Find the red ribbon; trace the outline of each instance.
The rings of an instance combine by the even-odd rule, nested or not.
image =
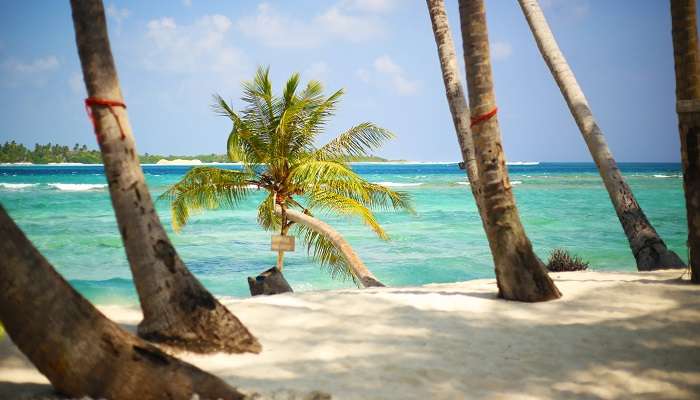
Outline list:
[[[122,107],[126,109],[125,103],[118,101],[106,99],[97,98],[93,97],[89,97],[85,99],[85,107],[88,115],[93,125],[94,130],[96,137],[97,135],[98,142],[102,142],[102,136],[99,129],[98,124],[93,114],[92,107],[97,106],[103,106],[107,107],[116,120],[120,130],[121,136],[121,140],[124,140],[126,136],[120,121],[113,107]]]
[[[498,110],[495,106],[492,110],[487,113],[474,117],[471,118],[471,123],[470,127],[472,127],[476,125],[486,121],[496,115]]]

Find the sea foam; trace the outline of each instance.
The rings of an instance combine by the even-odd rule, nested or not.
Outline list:
[[[28,188],[31,187],[39,185],[36,183],[0,183],[0,187],[7,189],[11,189],[15,190]]]
[[[61,191],[85,191],[101,189],[107,187],[107,184],[79,184],[57,183],[50,183],[47,185]]]
[[[408,183],[396,182],[392,182],[386,181],[388,182],[373,182],[376,184],[389,187],[415,187],[423,185],[423,183]]]

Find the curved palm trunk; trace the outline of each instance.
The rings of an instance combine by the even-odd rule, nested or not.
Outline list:
[[[649,222],[619,170],[603,135],[594,118],[587,101],[572,72],[558,46],[539,5],[537,0],[518,0],[541,52],[562,93],[595,162],[629,242],[636,261],[638,270],[642,271],[666,268],[683,267],[684,263],[674,252],[670,251]]]
[[[306,214],[293,210],[286,209],[286,217],[291,221],[304,225],[329,239],[338,250],[341,251],[353,273],[364,287],[384,287],[384,285],[369,271],[360,258],[347,241],[343,238],[341,234],[324,222]],[[281,209],[276,206],[275,211],[281,215]]]
[[[92,106],[92,110],[112,202],[145,319],[138,325],[138,332],[141,337],[198,352],[260,352],[261,346],[240,321],[213,297],[188,270],[174,249],[157,215],[140,166],[126,109],[119,107]],[[95,98],[123,101],[108,39],[103,5],[100,0],[72,0],[73,19],[84,78],[89,96]]]
[[[446,94],[454,126],[471,189],[480,215],[483,222],[484,216],[482,211],[478,172],[470,123],[470,114],[459,75],[457,58],[454,45],[449,26],[447,14],[445,9],[444,0],[426,0],[437,47]]]
[[[196,393],[202,398],[244,399],[243,395],[220,379],[164,353],[154,346],[125,331],[104,316],[66,282],[37,250],[0,206],[0,274],[0,319],[13,342],[49,380],[56,390],[70,397],[79,398],[85,397],[117,399],[190,399]]]
[[[683,178],[687,213],[688,231],[689,264],[691,269],[691,280],[695,283],[700,283],[700,57],[698,43],[696,4],[696,0],[671,0],[672,30],[675,66],[677,110],[678,114],[683,170]]]
[[[494,114],[491,118],[485,119],[472,126],[477,165],[482,193],[482,201],[486,232],[494,262],[496,275],[500,296],[506,299],[531,302],[551,300],[561,297],[560,293],[546,272],[543,264],[534,253],[520,220],[508,177],[497,118]],[[493,85],[487,27],[483,0],[459,0],[459,7],[470,105],[473,112],[480,116],[492,113],[496,106]]]

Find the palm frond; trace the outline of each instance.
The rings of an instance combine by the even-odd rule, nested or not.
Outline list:
[[[249,125],[234,111],[220,95],[215,93],[212,107],[217,114],[227,117],[232,121],[233,126],[227,140],[227,153],[229,160],[233,162],[239,161],[245,164],[259,163],[264,159],[265,145],[251,129]]]
[[[347,131],[341,134],[317,150],[316,155],[317,159],[322,160],[343,160],[352,157],[356,157],[367,156],[371,150],[377,149],[386,141],[394,137],[393,133],[385,129],[368,122],[364,122],[351,128]]]
[[[299,224],[295,224],[292,229],[291,233],[306,245],[307,250],[307,254],[324,269],[326,269],[332,278],[352,279],[355,284],[359,286],[359,280],[354,274],[341,252],[337,249],[329,239],[304,225]]]
[[[173,228],[178,231],[185,225],[191,215],[205,209],[214,209],[222,207],[233,207],[248,194],[251,175],[243,172],[210,167],[196,167],[188,171],[183,178],[165,191],[159,198],[170,202]]]
[[[375,208],[383,210],[405,210],[412,213],[414,212],[409,194],[405,192],[395,191],[383,185],[368,182],[342,162],[338,161],[322,161],[307,159],[305,162],[298,164],[290,171],[289,182],[304,192],[312,192],[318,190],[329,191],[354,200],[369,208]]]
[[[263,201],[258,207],[258,222],[265,230],[270,231],[278,231],[281,226],[281,219],[275,212],[275,193],[270,192]]]
[[[340,215],[359,217],[361,221],[372,229],[376,233],[378,237],[384,240],[389,240],[388,235],[380,225],[371,210],[355,199],[340,195],[331,191],[323,190],[315,190],[305,194],[307,201],[307,205],[308,209],[325,211]]]

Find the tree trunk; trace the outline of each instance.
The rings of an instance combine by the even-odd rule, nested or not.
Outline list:
[[[483,0],[459,0],[459,8],[470,105],[473,113],[479,117],[472,117],[472,128],[479,180],[482,189],[483,211],[486,216],[485,221],[486,233],[495,265],[495,270],[500,296],[505,299],[531,302],[551,300],[561,297],[560,293],[548,275],[543,264],[534,253],[520,220],[508,176],[497,117],[495,113],[496,107],[491,68],[487,26]]]
[[[668,249],[646,217],[618,168],[602,132],[596,122],[587,101],[558,45],[536,0],[518,0],[525,15],[541,52],[564,97],[594,160],[628,240],[636,261],[638,270],[643,271],[658,269],[683,267],[684,263],[676,254]]]
[[[174,249],[157,215],[140,166],[126,109],[119,107],[97,106],[92,106],[92,112],[114,210],[145,319],[138,326],[138,334],[145,339],[203,353],[219,351],[232,352],[259,352],[261,347],[257,340],[235,316],[216,300],[188,270]],[[71,0],[77,44],[88,94],[92,98],[123,102],[122,96],[108,39],[103,5],[100,0]]]
[[[246,397],[216,377],[164,353],[154,346],[125,331],[104,316],[66,282],[37,250],[0,206],[0,304],[0,319],[13,342],[48,379],[57,391],[72,398],[86,397],[116,399],[190,399],[196,393],[202,398],[242,399]]]
[[[322,235],[331,241],[336,248],[342,253],[353,274],[360,282],[365,287],[384,287],[384,285],[369,271],[360,258],[350,245],[342,236],[342,235],[326,223],[311,216],[294,210],[286,209],[286,216],[289,220],[306,226]],[[280,215],[281,209],[276,206],[275,211]]]
[[[444,4],[444,0],[427,0],[427,4],[439,57],[446,94],[452,118],[470,186],[480,217],[484,220],[481,203],[481,190],[479,186],[479,179],[472,134],[470,126],[470,112],[466,101],[462,84],[460,80],[458,63],[454,45]]]
[[[671,0],[672,32],[675,66],[677,110],[678,114],[683,172],[683,179],[686,204],[688,227],[689,264],[691,269],[691,282],[700,283],[700,58],[698,46],[696,0]]]

